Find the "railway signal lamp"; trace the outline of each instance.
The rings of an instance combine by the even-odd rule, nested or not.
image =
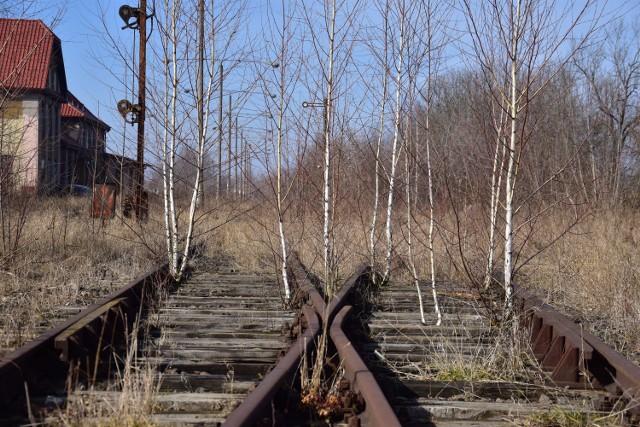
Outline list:
[[[140,21],[141,9],[132,7],[128,5],[124,5],[119,8],[119,15],[126,25],[121,28],[124,29],[128,28],[131,29],[138,29],[140,25]]]
[[[120,115],[124,118],[126,122],[132,125],[138,122],[138,116],[141,110],[140,105],[136,104],[132,104],[129,100],[124,99],[117,102],[117,108]],[[128,117],[130,114],[131,118],[129,120]]]

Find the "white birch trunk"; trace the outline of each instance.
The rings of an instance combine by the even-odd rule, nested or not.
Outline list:
[[[516,160],[517,138],[518,100],[517,94],[518,43],[520,35],[520,1],[518,1],[516,7],[513,36],[512,43],[510,87],[510,104],[509,106],[511,127],[510,130],[510,138],[507,162],[506,188],[505,203],[505,256],[504,260],[505,314],[506,318],[510,318],[513,311],[513,285],[512,281],[513,259],[513,198],[515,190],[515,186],[517,167]]]
[[[332,8],[329,38],[330,42],[328,54],[327,87],[327,94],[324,103],[324,137],[325,141],[324,154],[324,187],[323,202],[324,224],[323,231],[324,245],[325,283],[327,294],[331,299],[334,290],[333,275],[332,249],[331,244],[331,177],[331,152],[330,123],[332,106],[333,86],[334,48],[336,13],[337,13],[335,0],[330,3]]]
[[[442,322],[442,313],[439,305],[436,286],[435,248],[435,225],[434,192],[433,178],[430,147],[429,108],[430,99],[428,102],[426,118],[426,128],[427,132],[426,137],[426,147],[425,145],[427,167],[428,187],[429,211],[429,217],[428,246],[430,257],[430,263],[431,283],[432,295],[434,303],[434,308],[437,318],[436,326],[440,326]]]
[[[177,11],[174,4],[174,9],[172,12],[171,22],[172,36],[172,55],[173,73],[171,93],[170,142],[169,177],[168,175],[169,189],[169,207],[171,227],[171,241],[172,239],[170,259],[171,273],[173,277],[177,277],[179,269],[178,262],[179,258],[178,237],[178,231],[177,216],[175,200],[175,169],[177,118],[178,74],[177,63],[178,58],[177,47]]]
[[[388,23],[389,1],[387,0],[385,5],[384,26],[384,46],[382,92],[381,106],[380,111],[378,135],[375,154],[375,176],[374,203],[373,212],[370,230],[370,241],[371,265],[375,267],[377,258],[376,243],[376,236],[380,198],[380,172],[381,166],[380,153],[384,129],[385,111],[387,94],[388,78],[387,59],[388,61]]]
[[[401,81],[405,47],[404,31],[405,19],[404,13],[401,14],[399,48],[397,65],[396,86],[395,101],[394,134],[392,148],[392,155],[391,168],[389,176],[389,188],[387,204],[385,229],[387,242],[387,248],[385,260],[384,283],[388,282],[391,274],[391,263],[393,251],[392,217],[395,186],[395,180],[398,157],[398,149],[401,113],[401,96],[402,86]]]
[[[489,248],[485,273],[484,288],[488,291],[493,275],[493,268],[496,244],[497,218],[503,172],[503,168],[506,151],[506,146],[502,139],[502,129],[504,110],[501,105],[500,122],[495,126],[497,133],[491,180],[490,220],[489,241]]]
[[[287,251],[285,233],[284,218],[282,206],[282,169],[281,165],[282,159],[282,139],[284,108],[284,96],[285,72],[286,66],[284,63],[285,39],[285,30],[286,26],[285,17],[285,4],[282,0],[282,21],[281,44],[281,53],[282,63],[280,67],[280,84],[278,120],[277,147],[277,198],[278,226],[280,238],[281,254],[282,257],[281,270],[285,295],[285,300],[289,301],[291,297],[291,293],[287,271]]]
[[[418,299],[420,314],[422,323],[426,325],[426,321],[424,307],[419,279],[415,263],[413,251],[413,229],[412,224],[413,220],[412,207],[411,180],[410,155],[409,150],[409,144],[408,142],[404,144],[405,151],[405,173],[406,179],[405,192],[407,211],[407,236],[408,254],[412,277],[416,288]]]
[[[429,223],[428,240],[430,259],[431,287],[434,304],[434,308],[437,318],[436,325],[440,326],[442,322],[442,313],[438,301],[436,285],[435,248],[435,226],[434,189],[431,157],[430,120],[430,112],[432,88],[431,56],[432,42],[432,15],[431,2],[428,2],[427,18],[428,22],[427,33],[428,33],[427,44],[427,61],[429,68],[427,79],[427,89],[426,110],[425,125],[426,133],[425,146],[427,167],[429,210],[429,215],[430,219]]]
[[[181,6],[181,2],[164,2],[170,17],[170,34],[167,38],[165,49],[166,55],[171,46],[171,56],[167,55],[164,71],[165,75],[165,124],[163,150],[163,179],[165,231],[165,237],[170,268],[170,272],[174,280],[179,281],[183,278],[189,258],[195,225],[195,214],[196,208],[201,200],[201,190],[203,174],[206,134],[208,119],[208,110],[204,109],[205,96],[203,92],[203,63],[199,63],[198,78],[198,99],[199,109],[198,138],[196,152],[197,171],[193,183],[193,190],[190,202],[183,247],[181,246],[180,231],[175,196],[175,183],[176,179],[175,168],[177,147],[178,115],[178,96],[180,89],[179,81],[178,54],[178,16]],[[212,91],[212,83],[213,79],[210,75],[206,99],[210,99]],[[200,40],[204,49],[204,39]],[[173,63],[170,70],[169,62]]]
[[[169,131],[167,126],[164,126],[163,130],[162,153],[162,172],[164,213],[165,231],[165,241],[168,260],[172,260],[173,249],[171,227],[171,221],[170,217],[171,207],[169,201],[169,184],[168,180],[169,170],[169,151],[167,145],[169,141]],[[169,123],[170,113],[170,104],[169,99],[170,85],[169,62],[165,60],[164,67],[164,119],[165,123]],[[170,43],[168,33],[165,40],[164,54],[167,59],[169,55],[168,47]],[[170,265],[170,271],[173,275],[173,266]],[[122,185],[122,175],[121,177],[121,187]]]

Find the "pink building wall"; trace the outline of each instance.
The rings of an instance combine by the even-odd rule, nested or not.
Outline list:
[[[26,99],[22,101],[22,118],[23,134],[19,149],[20,165],[20,187],[32,187],[36,189],[38,177],[38,150],[40,129],[39,128],[40,124],[38,118],[38,113],[39,103],[37,99],[30,100]]]

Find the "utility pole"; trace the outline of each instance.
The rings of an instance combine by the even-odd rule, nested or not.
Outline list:
[[[204,48],[204,0],[199,0],[198,7],[198,22],[199,26],[198,39],[198,59],[197,82],[197,111],[198,143],[198,147],[203,147],[204,131],[204,109],[203,88]],[[204,200],[204,172],[203,163],[199,160],[198,169],[199,177],[196,206],[201,206]]]
[[[233,156],[234,162],[234,195],[236,199],[238,196],[238,155],[239,151],[238,142],[238,115],[236,115],[235,122],[235,137],[234,158]]]
[[[252,164],[251,149],[251,145],[245,141],[246,158],[245,159],[246,164],[245,169],[245,197],[249,196],[251,190],[252,178]]]
[[[233,170],[231,169],[232,163],[232,129],[232,97],[230,94],[228,97],[228,122],[229,126],[228,137],[228,167],[226,187],[226,197],[229,198],[230,196],[231,172]]]
[[[223,64],[224,63],[220,62],[219,69],[220,80],[219,87],[219,100],[218,123],[218,166],[216,184],[216,198],[219,199],[220,197],[221,182],[222,170],[222,153],[223,131],[223,79],[224,81],[223,72]]]
[[[147,9],[147,0],[140,0],[139,25],[139,42],[140,40],[139,55],[138,101],[139,111],[137,117],[138,121],[137,136],[137,148],[136,199],[136,216],[139,221],[146,219],[148,212],[147,202],[144,198],[144,155],[145,121],[146,79],[146,52],[147,36],[146,31]]]
[[[246,184],[246,143],[243,131],[240,139],[241,150],[240,165],[240,198],[243,200],[245,196],[246,192],[245,188]]]

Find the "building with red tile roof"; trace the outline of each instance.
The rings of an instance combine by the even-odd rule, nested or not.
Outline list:
[[[40,20],[12,19],[0,19],[0,151],[2,155],[0,165],[0,183],[6,188],[8,181],[14,187],[40,192],[62,188],[71,184],[81,184],[91,186],[96,183],[114,183],[117,179],[108,176],[107,171],[114,168],[109,163],[113,158],[105,153],[106,135],[110,128],[87,109],[85,105],[68,91],[60,39]]]
[[[0,129],[0,145],[4,175],[11,169],[13,179],[23,188],[38,189],[47,186],[60,186],[60,134],[61,126],[60,107],[66,98],[67,86],[60,39],[40,20],[8,19],[0,19],[0,108],[2,112],[2,125]]]
[[[66,80],[62,55],[61,42],[49,28],[40,20],[12,19],[0,19],[0,86],[5,90],[32,90],[41,91],[48,90],[64,99],[66,94]]]

